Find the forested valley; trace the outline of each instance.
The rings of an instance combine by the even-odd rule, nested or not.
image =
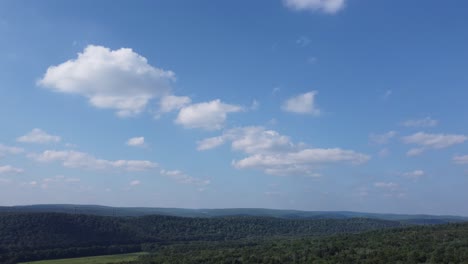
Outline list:
[[[137,252],[145,251],[150,253],[131,263],[468,263],[468,224],[458,223],[429,226],[414,226],[397,221],[362,218],[338,219],[284,219],[271,217],[231,216],[204,218],[175,217],[158,215],[138,217],[116,217],[75,214],[53,213],[1,213],[0,218],[0,263],[11,263],[38,260]]]

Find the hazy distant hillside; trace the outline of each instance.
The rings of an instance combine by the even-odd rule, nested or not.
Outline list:
[[[335,219],[358,218],[371,218],[387,220],[402,221],[412,224],[437,224],[468,221],[468,217],[452,216],[417,215],[395,214],[384,214],[338,211],[312,211],[284,210],[245,208],[223,209],[192,209],[170,208],[121,207],[112,207],[93,205],[32,205],[26,206],[0,207],[0,212],[46,212],[69,213],[74,213],[105,216],[134,216],[157,215],[163,215],[187,217],[209,217],[232,216],[261,216],[294,219],[308,218],[315,219]]]

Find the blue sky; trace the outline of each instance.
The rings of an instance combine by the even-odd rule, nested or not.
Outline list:
[[[347,210],[377,212],[449,214],[467,215],[468,185],[468,127],[466,123],[468,90],[468,5],[467,1],[405,0],[359,0],[172,1],[0,1],[0,163],[0,204],[72,203],[132,206],[207,208],[246,207],[285,208],[308,210]]]

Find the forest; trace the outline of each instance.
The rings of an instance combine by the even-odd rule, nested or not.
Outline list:
[[[345,233],[358,233],[371,230],[402,227],[401,223],[394,221],[361,218],[343,219],[285,219],[269,217],[236,216],[224,217],[202,218],[175,217],[171,216],[116,217],[110,217],[90,215],[54,213],[2,213],[0,217],[0,263],[7,263],[46,259],[100,255],[144,251],[150,251],[161,246],[192,242],[256,241],[271,238],[287,237],[291,238],[324,236]]]
[[[345,234],[333,235],[329,237],[272,239],[251,243],[230,243],[226,242],[212,243],[193,243],[180,245],[169,245],[156,250],[150,255],[142,256],[136,261],[123,263],[127,264],[180,263],[318,263],[373,263],[377,264],[396,263],[406,264],[421,263],[468,263],[468,224],[450,224],[435,226],[423,226],[391,229],[371,231],[360,234]]]

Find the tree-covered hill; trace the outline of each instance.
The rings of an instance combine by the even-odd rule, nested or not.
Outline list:
[[[95,205],[52,204],[46,204],[44,205],[12,206],[0,206],[0,212],[21,213],[41,212],[42,213],[52,212],[61,213],[73,213],[106,216],[131,216],[136,217],[150,215],[162,215],[186,217],[214,217],[237,216],[252,216],[273,217],[289,219],[335,219],[358,218],[368,218],[398,221],[408,221],[417,224],[435,224],[448,223],[468,221],[468,217],[456,216],[422,215],[394,214],[386,214],[340,211],[314,211],[284,210],[257,208],[238,208],[216,209],[195,209],[173,208],[130,207],[114,207]]]
[[[412,227],[372,231],[359,234],[341,234],[328,237],[302,238],[288,238],[264,240],[251,243],[213,242],[168,245],[158,249],[151,255],[142,257],[137,261],[125,264],[184,263],[256,263],[301,263],[330,264],[347,263],[380,264],[394,263],[407,264],[427,263],[444,264],[468,264],[468,223],[462,224],[451,224],[435,226]]]
[[[262,239],[272,237],[291,237],[320,236],[343,233],[356,233],[369,230],[400,227],[401,223],[392,221],[359,218],[351,219],[286,219],[266,217],[226,217],[204,218],[188,218],[167,216],[119,217],[110,217],[90,215],[51,213],[2,213],[0,217],[0,263],[10,260],[26,260],[48,258],[67,257],[137,251],[141,249],[141,244],[149,244],[160,245],[196,241],[230,241],[246,239]]]

